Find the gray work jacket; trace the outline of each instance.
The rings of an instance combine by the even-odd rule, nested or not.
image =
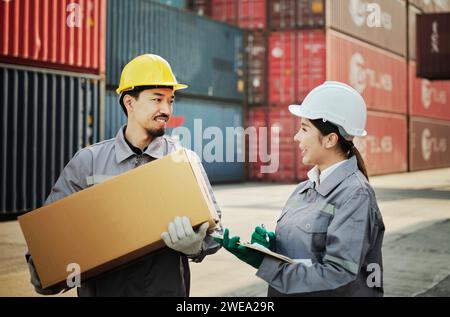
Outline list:
[[[129,264],[86,281],[77,290],[79,296],[188,296],[190,287],[190,273],[188,259],[185,255],[169,248],[165,247]],[[117,133],[116,138],[100,142],[78,151],[65,167],[44,204],[49,204],[67,196],[151,161],[162,157],[180,148],[179,144],[165,136],[155,138],[142,155],[138,155],[131,150],[124,137],[124,126]],[[58,293],[63,289],[42,289],[31,255],[27,252],[26,257],[31,276],[31,281],[35,288],[36,292],[47,295]],[[216,253],[220,247],[208,234],[203,242],[202,252],[191,261],[200,262],[206,255]],[[204,168],[198,161],[220,218],[221,214]],[[222,228],[217,228],[218,233],[222,232]]]
[[[358,169],[356,157],[353,156],[331,173],[317,188],[311,180],[300,183],[289,198],[277,222],[275,251],[294,259],[302,259],[302,263],[287,264],[266,255],[256,274],[269,284],[268,296],[383,296],[382,277],[382,243],[384,232],[384,224],[376,200],[374,191],[362,173]]]

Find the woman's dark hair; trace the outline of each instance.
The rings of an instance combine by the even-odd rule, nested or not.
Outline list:
[[[123,102],[123,99],[125,95],[129,95],[133,97],[133,98],[137,100],[138,99],[141,92],[148,89],[165,88],[169,88],[173,89],[173,87],[171,86],[159,86],[153,85],[151,86],[138,86],[136,87],[132,90],[126,91],[122,93],[119,99],[119,102],[126,116],[128,116],[126,108]]]
[[[338,136],[338,142],[339,146],[343,153],[347,154],[347,157],[356,156],[358,168],[363,173],[365,177],[369,180],[367,170],[363,159],[360,153],[351,140],[350,142],[344,138],[339,131],[338,127],[328,121],[325,122],[321,119],[310,120],[310,122],[319,130],[321,134],[325,136],[331,133],[336,133]]]

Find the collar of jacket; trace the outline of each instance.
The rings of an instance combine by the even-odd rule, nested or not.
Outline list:
[[[323,196],[326,196],[335,188],[345,179],[350,175],[357,171],[358,169],[356,156],[352,156],[344,163],[331,173],[320,185],[316,187],[316,191]],[[300,193],[302,193],[308,189],[314,188],[314,182],[308,179],[304,184],[299,190]]]
[[[125,139],[123,132],[124,124],[119,130],[116,136],[115,141],[115,150],[116,160],[118,164],[131,156],[136,155],[131,149],[128,145]],[[143,154],[159,159],[165,155],[164,150],[164,141],[163,137],[157,137],[149,144],[147,148]]]

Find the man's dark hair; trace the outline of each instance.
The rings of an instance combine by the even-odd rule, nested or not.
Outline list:
[[[128,91],[124,91],[121,95],[119,101],[120,104],[126,116],[128,116],[126,108],[123,102],[123,99],[125,95],[129,95],[137,100],[138,99],[141,92],[148,89],[165,88],[169,88],[173,89],[173,87],[171,86],[161,86],[150,85],[146,86],[140,86],[134,87],[134,89]]]

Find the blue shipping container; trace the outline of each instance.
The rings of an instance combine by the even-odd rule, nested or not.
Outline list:
[[[16,214],[34,209],[42,206],[46,198],[64,167],[76,152],[83,147],[100,140],[100,114],[104,86],[98,76],[79,74],[0,64],[0,87],[2,102],[1,112],[2,124],[0,166],[0,214]]]
[[[234,128],[243,126],[243,113],[241,104],[208,99],[198,99],[177,95],[173,116],[184,121],[182,127],[167,129],[167,134],[179,140],[182,145],[196,152],[201,158],[211,183],[236,182],[244,181],[244,163],[240,161],[243,154],[242,138],[233,134]],[[105,119],[106,138],[114,138],[119,128],[126,123],[126,118],[118,102],[118,98],[114,91],[108,90],[106,94]]]
[[[147,53],[157,54],[165,58],[170,63],[178,81],[190,85],[188,89],[181,91],[182,94],[240,100],[244,99],[243,68],[243,31],[235,27],[188,12],[147,0],[124,1],[120,0],[109,0],[107,19],[106,83],[109,88],[114,89],[118,86],[122,69],[130,60],[139,55]]]

